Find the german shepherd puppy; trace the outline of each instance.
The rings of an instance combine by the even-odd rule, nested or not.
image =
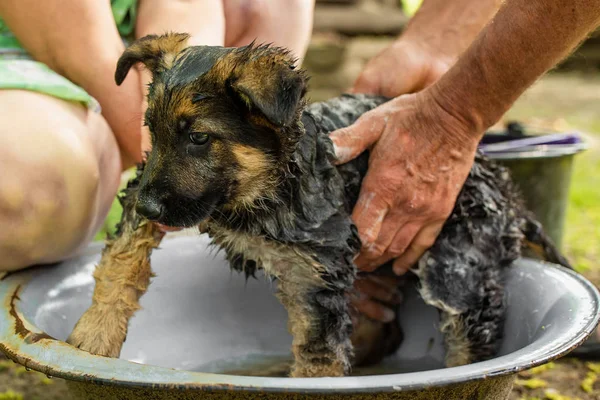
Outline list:
[[[368,151],[346,165],[334,166],[335,155],[328,133],[351,124],[363,113],[385,102],[384,98],[360,95],[347,95],[306,106],[307,76],[284,49],[262,45],[231,48],[203,46],[187,47],[188,34],[149,35],[133,43],[118,60],[116,82],[120,85],[133,65],[140,62],[153,73],[145,119],[152,136],[152,149],[121,197],[124,213],[115,238],[109,239],[94,275],[96,282],[92,307],[81,317],[68,341],[81,349],[104,356],[118,357],[126,336],[129,319],[139,307],[138,299],[146,292],[152,274],[149,260],[151,251],[159,245],[163,235],[154,222],[170,226],[187,227],[197,226],[224,250],[232,268],[251,276],[258,268],[278,280],[278,297],[289,313],[289,329],[293,336],[293,377],[345,376],[353,364],[352,325],[347,297],[357,273],[353,260],[360,248],[360,241],[350,216],[368,165]],[[454,208],[436,242],[415,266],[423,300],[439,309],[447,351],[447,365],[455,366],[492,358],[501,342],[505,312],[503,277],[526,244],[534,245],[546,260],[567,264],[522,204],[506,170],[478,155]],[[363,345],[381,356],[395,348],[399,341],[375,335],[376,345]]]

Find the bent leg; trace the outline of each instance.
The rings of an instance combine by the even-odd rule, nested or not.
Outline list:
[[[116,141],[108,125],[101,115],[89,111],[80,105],[31,91],[11,90],[1,90],[0,95],[0,120],[3,132],[0,136],[0,227],[0,271],[13,271],[37,264],[56,262],[67,258],[90,241],[101,226],[109,210],[119,185],[121,170],[120,155]]]

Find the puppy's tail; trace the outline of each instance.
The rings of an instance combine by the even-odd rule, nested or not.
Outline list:
[[[531,215],[524,216],[525,224],[523,231],[525,238],[523,246],[531,251],[542,259],[549,262],[561,265],[572,270],[572,266],[566,258],[559,250],[550,238],[544,231],[542,225]]]

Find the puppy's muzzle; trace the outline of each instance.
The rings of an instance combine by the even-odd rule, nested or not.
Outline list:
[[[164,213],[165,207],[162,200],[159,196],[152,195],[147,193],[148,192],[141,191],[138,197],[136,208],[137,213],[150,220],[155,221],[159,221]]]

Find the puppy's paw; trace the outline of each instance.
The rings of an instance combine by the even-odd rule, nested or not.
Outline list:
[[[316,363],[296,363],[292,368],[290,376],[294,378],[309,377],[342,377],[347,375],[347,367],[342,362],[336,361],[332,363],[314,362]]]
[[[125,315],[114,309],[104,306],[92,305],[83,315],[77,323],[67,342],[73,346],[92,354],[97,355],[114,358],[118,358],[120,354],[121,348],[126,338],[128,320]]]

